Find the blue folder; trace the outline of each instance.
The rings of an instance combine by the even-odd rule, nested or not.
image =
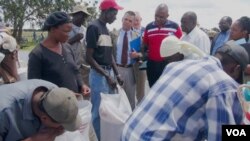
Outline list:
[[[133,50],[137,52],[140,52],[141,48],[141,37],[138,37],[134,39],[135,40],[130,41],[130,45],[132,51]]]

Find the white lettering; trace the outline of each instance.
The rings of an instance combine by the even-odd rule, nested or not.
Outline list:
[[[226,132],[228,136],[232,136],[230,135],[237,136],[246,136],[245,130],[243,129],[241,129],[240,133],[238,129],[226,129]]]
[[[230,136],[231,136],[232,130],[233,129],[226,129],[227,135]],[[229,131],[228,132],[228,130],[229,130]]]
[[[239,130],[237,129],[233,129],[233,136],[239,136]]]
[[[243,128],[240,133],[240,136],[242,136],[242,135],[246,136],[246,134]]]

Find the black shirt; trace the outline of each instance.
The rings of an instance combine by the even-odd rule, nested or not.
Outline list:
[[[108,66],[112,64],[112,57],[113,49],[110,35],[105,23],[102,22],[98,19],[94,21],[87,27],[86,40],[87,44],[87,48],[93,48],[94,50],[93,57],[98,64]]]
[[[80,92],[80,89],[83,83],[81,80],[81,75],[74,60],[74,57],[72,53],[68,44],[63,44],[62,47],[62,55],[56,53],[52,51],[40,44],[35,48],[33,49],[29,55],[28,68],[28,79],[35,79],[33,78],[46,80],[55,84],[59,86],[60,87],[65,87],[75,92]]]

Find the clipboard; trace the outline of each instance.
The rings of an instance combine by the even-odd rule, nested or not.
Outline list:
[[[135,40],[130,41],[130,46],[131,50],[135,50],[136,52],[140,52],[141,48],[141,37],[140,36],[134,39]]]

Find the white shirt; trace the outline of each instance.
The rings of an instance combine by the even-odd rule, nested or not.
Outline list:
[[[196,46],[206,53],[206,54],[210,54],[210,51],[211,43],[207,34],[203,31],[197,27],[195,27],[189,34],[185,34],[184,32],[184,34],[181,39],[181,40],[186,41]]]
[[[117,53],[116,51],[117,55],[116,58],[116,62],[119,64],[121,64],[122,54],[123,44],[123,40],[125,32],[125,31],[121,29],[119,33],[119,34],[116,45],[117,47]],[[129,53],[132,52],[130,45],[129,43],[128,46],[128,53],[127,51],[128,55],[128,60],[127,64],[130,65],[128,64],[132,64],[132,59],[130,57]],[[127,30],[128,44],[132,39],[132,33],[130,32],[132,32],[130,29],[128,32]]]

